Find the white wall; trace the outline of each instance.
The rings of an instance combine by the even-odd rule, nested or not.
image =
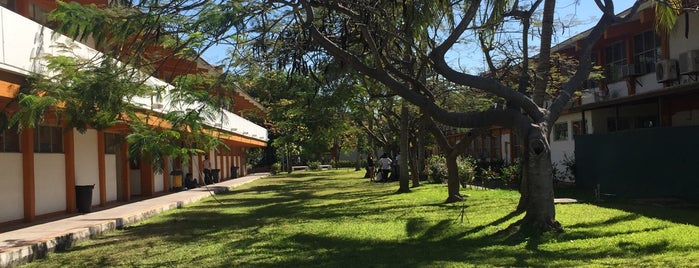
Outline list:
[[[156,172],[153,177],[154,179],[154,192],[159,192],[164,190],[164,186],[163,179],[164,174],[159,174]]]
[[[66,209],[65,160],[65,155],[61,153],[57,154],[51,153],[36,153],[34,156],[35,166],[34,170],[35,174],[35,197],[36,201],[35,214],[39,215],[61,211]]]
[[[116,155],[112,154],[106,154],[105,157],[105,162],[106,184],[106,196],[107,202],[113,201],[117,200],[117,166]]]
[[[511,143],[511,138],[509,133],[503,133],[501,137],[501,142],[500,146],[502,159],[506,164],[510,164],[509,162],[511,157],[513,153],[510,148],[512,144]]]
[[[99,177],[98,154],[97,146],[98,142],[97,131],[89,128],[84,134],[74,131],[75,147],[75,180],[76,185],[95,185],[92,196],[92,205],[96,205],[100,203],[99,187]]]
[[[0,176],[0,184],[3,184],[0,188],[0,222],[22,219],[24,217],[23,198],[22,158],[21,153],[0,153],[0,169],[2,172],[2,176]]]
[[[575,144],[573,134],[572,122],[582,120],[582,114],[580,113],[562,114],[555,124],[563,123],[567,123],[568,135],[567,139],[555,141],[553,137],[555,130],[552,128],[550,139],[551,158],[551,162],[555,165],[557,165],[559,169],[563,168],[558,164],[562,161],[566,155],[570,157],[574,156],[575,148]],[[587,118],[586,116],[586,121],[591,121]]]

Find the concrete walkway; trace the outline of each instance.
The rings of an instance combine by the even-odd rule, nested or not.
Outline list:
[[[44,257],[51,252],[67,248],[79,241],[104,232],[117,229],[172,209],[180,208],[185,205],[198,201],[210,195],[210,191],[214,193],[221,193],[226,192],[233,188],[268,175],[264,173],[259,173],[218,183],[204,187],[174,193],[130,203],[115,207],[48,222],[6,232],[0,234],[0,267],[9,267],[29,262],[35,259]]]

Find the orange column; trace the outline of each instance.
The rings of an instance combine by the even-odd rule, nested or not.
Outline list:
[[[148,156],[142,156],[140,161],[141,187],[141,193],[144,195],[152,195],[154,192],[154,181],[152,161],[152,157]]]
[[[35,184],[34,161],[34,128],[23,128],[21,135],[22,167],[23,175],[23,191],[24,213],[24,222],[30,222],[35,219]]]
[[[129,148],[128,142],[124,141],[120,149],[121,153],[123,157],[123,160],[121,164],[122,176],[123,183],[122,184],[122,194],[123,192],[122,201],[130,201],[131,194],[130,189],[130,167],[129,162],[130,162],[128,154],[128,146]]]
[[[169,182],[169,159],[167,156],[163,156],[163,180],[163,191],[168,191],[169,187],[170,189]]]
[[[65,172],[66,210],[69,214],[76,211],[76,206],[75,179],[75,158],[74,135],[74,131],[75,130],[71,129],[63,134],[64,143],[65,165]]]
[[[104,135],[104,131],[100,130],[97,133],[98,166],[99,191],[100,201],[100,206],[105,206],[107,201],[106,198],[107,189],[106,188],[106,179],[105,156],[105,148]]]

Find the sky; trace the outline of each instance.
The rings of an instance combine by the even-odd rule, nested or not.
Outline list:
[[[553,41],[556,44],[562,42],[571,37],[592,27],[601,16],[601,13],[593,0],[558,0],[556,6],[558,19],[561,24],[576,21],[577,26],[558,30]],[[473,74],[481,73],[484,69],[485,63],[480,51],[473,47],[465,47],[461,48],[456,48],[447,55],[449,64],[455,68],[463,70]],[[214,47],[202,55],[205,60],[215,66],[221,60],[225,58],[225,47]],[[619,13],[630,7],[636,0],[615,0],[615,13]],[[539,40],[530,40],[530,45],[536,45]]]

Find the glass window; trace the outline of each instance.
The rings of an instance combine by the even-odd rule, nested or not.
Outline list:
[[[120,142],[121,140],[119,135],[114,133],[104,133],[105,153],[108,154],[114,154],[118,151]]]
[[[623,41],[621,41],[613,44],[604,48],[604,54],[606,73],[607,82],[614,82],[619,81],[623,78],[620,71],[622,65],[627,64],[626,55],[626,49]]]
[[[562,123],[556,123],[554,126],[554,141],[567,140],[568,138],[568,125],[567,121]]]
[[[20,152],[20,140],[17,126],[10,128],[0,132],[0,152]]]
[[[34,139],[34,151],[38,153],[63,153],[63,130],[61,127],[49,126],[39,126],[35,128]]]
[[[47,25],[47,17],[48,13],[47,9],[43,8],[43,7],[32,2],[32,3],[29,4],[29,11],[30,19],[31,19],[38,23],[43,25]]]
[[[0,0],[0,6],[2,6],[12,11],[15,11],[15,0]]]
[[[652,31],[647,31],[645,32],[634,36],[633,40],[635,71],[640,74],[655,72],[655,63],[660,57],[660,44],[658,36]]]

